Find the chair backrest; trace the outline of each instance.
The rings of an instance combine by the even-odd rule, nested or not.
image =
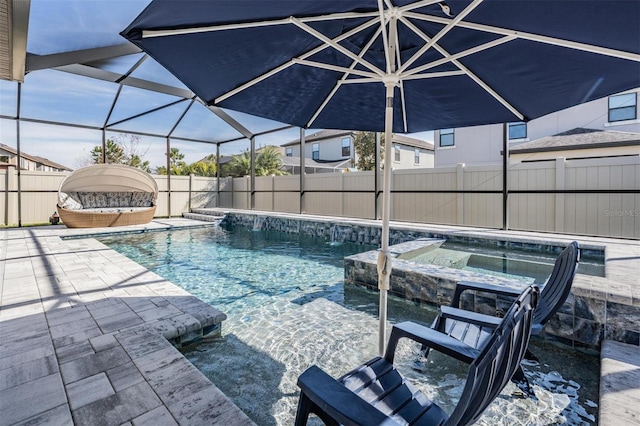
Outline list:
[[[540,295],[540,300],[534,316],[534,323],[543,325],[558,311],[569,295],[579,262],[579,245],[575,240],[565,248],[556,260],[552,273],[546,283],[542,288]]]
[[[463,393],[455,409],[447,421],[445,425],[467,425],[475,422],[506,385],[519,367],[528,345],[533,321],[533,313],[537,305],[539,296],[539,290],[537,286],[533,285],[523,291],[511,307],[496,330],[492,334],[487,343],[479,355],[471,364]]]

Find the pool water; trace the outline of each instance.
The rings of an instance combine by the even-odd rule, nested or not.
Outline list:
[[[528,283],[544,284],[551,273],[558,254],[534,252],[521,249],[517,250],[487,245],[481,245],[463,244],[458,242],[446,241],[442,245],[430,250],[417,251],[414,255],[410,252],[403,255],[404,259],[419,263],[423,263],[492,275]],[[578,273],[595,276],[604,276],[604,264],[602,259],[583,255],[578,267]]]
[[[113,236],[99,239],[104,243],[226,313],[229,318],[223,323],[222,338],[198,344],[184,351],[184,355],[259,425],[293,425],[298,397],[297,376],[309,366],[315,363],[336,377],[377,354],[377,293],[344,283],[343,257],[373,249],[369,246],[330,243],[316,238],[266,231],[254,231],[240,227],[230,229],[208,228]],[[599,371],[597,357],[555,347],[549,343],[533,342],[532,349],[540,360],[539,364],[526,366],[525,370],[539,398],[538,402],[518,397],[515,386],[510,384],[489,408],[479,423],[485,425],[542,424],[596,425]],[[447,411],[452,410],[463,389],[467,366],[433,352],[429,357],[426,372],[422,373],[411,368],[419,350],[415,345],[405,344],[400,347],[396,360],[405,376]],[[389,323],[410,320],[429,325],[436,313],[435,309],[392,297],[389,302]]]

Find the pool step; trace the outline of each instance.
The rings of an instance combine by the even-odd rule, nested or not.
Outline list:
[[[224,218],[224,214],[215,214],[217,215],[209,214],[193,213],[187,212],[183,212],[182,216],[185,218],[189,219],[205,221],[212,222],[216,222],[220,221]]]

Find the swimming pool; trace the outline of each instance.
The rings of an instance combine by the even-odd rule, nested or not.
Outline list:
[[[211,342],[204,342],[186,351],[185,355],[192,362],[259,425],[292,425],[298,397],[296,379],[303,370],[315,362],[335,377],[377,354],[377,294],[357,286],[344,285],[343,257],[373,248],[369,246],[330,243],[316,238],[266,231],[255,232],[243,227],[224,229],[211,227],[187,230],[114,236],[100,239],[104,243],[225,312],[229,317],[223,324],[223,337]],[[560,349],[549,344],[535,343],[535,351],[541,360],[540,365],[527,367],[527,372],[540,398],[538,402],[515,398],[506,393],[495,402],[485,415],[481,424],[595,424],[597,414],[598,358]],[[411,369],[414,347],[403,347],[398,360],[403,365],[403,372],[429,396],[450,409],[462,391],[466,366],[437,357],[430,358],[429,371],[425,375]],[[435,310],[391,297],[389,305],[389,321],[412,320],[429,324],[435,315]]]

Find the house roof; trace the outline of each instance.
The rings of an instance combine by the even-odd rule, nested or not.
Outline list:
[[[510,154],[519,154],[550,151],[573,150],[599,148],[622,146],[629,146],[640,145],[640,134],[614,131],[580,128],[575,129],[521,144],[510,149]]]
[[[28,154],[24,152],[20,152],[21,157],[47,166],[66,171],[73,171],[73,169],[42,157]],[[0,150],[3,150],[12,154],[17,155],[17,149],[4,144],[0,144]]]
[[[394,134],[392,139],[394,143],[407,146],[423,149],[427,150],[434,151],[434,146],[432,143],[419,139],[409,137],[405,135],[399,134]]]
[[[0,38],[0,79],[14,81],[24,81],[27,40],[27,33],[29,18],[30,2],[5,0],[0,2]]]
[[[337,161],[325,162],[319,162],[314,160],[310,158],[305,158],[305,167],[321,168],[330,169],[341,169],[350,167],[350,159],[346,159]],[[286,156],[282,155],[281,158],[283,166],[290,167],[300,167],[300,157]]]
[[[431,143],[420,139],[413,138],[400,134],[393,134],[393,142],[402,145],[433,151],[435,146]],[[307,136],[306,135],[305,142],[310,142],[332,138],[342,136],[351,135],[355,133],[354,131],[340,130],[334,130],[328,129],[326,130],[322,130]],[[296,145],[300,143],[299,139],[294,140],[280,146],[284,147]]]
[[[319,162],[309,158],[305,158],[305,167],[313,168],[334,169],[340,169],[347,168],[351,165],[348,163],[352,160],[348,159],[328,162],[323,161]],[[282,155],[280,156],[283,167],[300,167],[300,157],[296,157]],[[219,164],[223,165],[231,161],[234,156],[221,156]],[[212,154],[203,158],[198,161],[215,161]]]
[[[354,133],[353,131],[345,130],[336,130],[328,129],[326,130],[322,130],[312,134],[305,136],[305,143],[310,142],[332,138],[345,135],[350,135]],[[298,145],[300,142],[299,138],[281,145],[283,147],[287,146]]]

